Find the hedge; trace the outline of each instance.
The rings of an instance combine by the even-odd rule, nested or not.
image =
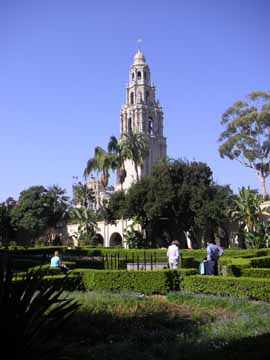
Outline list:
[[[183,288],[185,291],[189,291],[197,293],[202,293],[225,296],[246,297],[256,300],[270,301],[270,279],[252,278],[245,278],[247,277],[239,278],[231,277],[211,276],[197,275],[195,276],[189,276],[183,277]]]
[[[266,278],[270,278],[270,268],[244,268],[246,269],[242,269],[241,274],[242,276],[247,277],[251,277]]]
[[[181,282],[184,276],[196,274],[197,270],[195,269],[181,269],[173,271],[168,270],[146,271],[107,270],[97,270],[75,269],[73,275],[78,274],[83,289],[88,290],[100,290],[123,291],[132,291],[147,294],[164,294],[170,291],[178,291],[181,287]]]
[[[228,257],[220,258],[219,263],[219,272],[223,274],[223,275],[236,276],[242,276],[243,274],[244,269],[249,268],[270,268],[270,256],[260,256],[262,257],[246,258],[230,258]]]
[[[87,247],[69,248],[65,246],[57,246],[29,247],[18,246],[14,247],[9,247],[9,252],[13,254],[38,255],[48,254],[52,254],[56,249],[60,250],[63,255],[72,256],[97,256],[114,255],[118,254],[122,258],[128,257],[137,256],[143,257],[145,253],[146,256],[155,253],[157,257],[166,257],[167,248],[161,248],[157,249],[153,248],[147,249],[130,249],[118,248],[110,247],[112,248],[98,247]],[[229,257],[244,257],[246,258],[264,256],[270,256],[270,248],[262,249],[229,249],[225,249],[225,255]],[[201,261],[206,254],[206,248],[202,249],[180,249],[181,254],[185,257],[193,256],[196,261]],[[7,251],[3,248],[0,248],[0,252]]]

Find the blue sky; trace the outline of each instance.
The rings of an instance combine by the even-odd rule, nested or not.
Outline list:
[[[156,86],[156,93],[164,112],[164,134],[167,138],[169,157],[207,162],[212,169],[214,180],[221,184],[230,184],[236,193],[239,186],[259,187],[256,174],[234,161],[220,159],[218,152],[218,138],[221,131],[220,116],[236,99],[242,99],[253,90],[270,90],[270,69],[269,24],[270,2],[266,0],[163,0],[109,1],[73,0],[1,0],[0,5],[0,135],[0,201],[4,201],[9,195],[18,198],[20,191],[34,185],[58,185],[67,189],[70,196],[74,176],[81,177],[87,159],[92,156],[94,147],[98,145],[105,147],[111,134],[119,136],[119,113],[124,100],[129,70],[137,46],[136,39],[143,38],[142,49],[151,70],[152,79]]]

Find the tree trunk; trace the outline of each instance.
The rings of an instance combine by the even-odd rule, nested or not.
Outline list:
[[[261,173],[257,171],[256,173],[260,182],[261,186],[262,193],[263,197],[263,199],[265,199],[267,194],[266,189],[266,185],[265,180],[266,180],[265,176],[263,176],[260,174]]]
[[[136,175],[136,180],[138,183],[139,180],[138,167],[135,161],[134,164]]]

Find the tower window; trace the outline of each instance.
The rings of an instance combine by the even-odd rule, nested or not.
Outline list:
[[[132,80],[134,80],[134,73],[132,73]]]
[[[130,97],[130,102],[133,106],[134,102],[134,94],[135,93],[131,92]]]
[[[146,104],[149,104],[149,93],[150,92],[146,91]]]
[[[128,120],[128,133],[131,133],[132,131],[132,120],[130,117]]]
[[[144,73],[144,80],[147,80],[147,74],[145,70]]]
[[[152,118],[149,118],[148,123],[148,133],[151,137],[152,136],[154,135],[153,126],[153,122]]]
[[[141,80],[141,72],[139,71],[138,70],[137,75],[138,80]]]

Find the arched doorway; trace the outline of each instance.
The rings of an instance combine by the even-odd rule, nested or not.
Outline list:
[[[115,232],[111,235],[110,240],[110,246],[122,246],[122,237],[119,233]]]
[[[104,239],[102,235],[100,234],[96,234],[95,241],[97,245],[105,246],[104,245]]]

